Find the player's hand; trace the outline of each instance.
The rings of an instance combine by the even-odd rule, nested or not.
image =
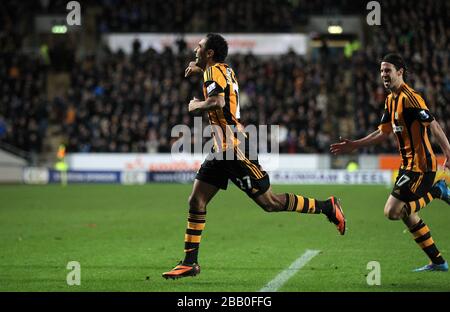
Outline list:
[[[202,101],[201,100],[194,97],[189,103],[188,109],[189,113],[195,113],[199,111],[198,103]]]
[[[340,143],[335,143],[330,145],[330,152],[334,155],[336,155],[350,153],[356,149],[356,145],[353,141],[340,137]]]
[[[203,71],[200,67],[196,65],[196,62],[192,61],[191,61],[188,66],[185,70],[185,77],[188,77],[192,75],[192,74],[199,73],[203,72]]]

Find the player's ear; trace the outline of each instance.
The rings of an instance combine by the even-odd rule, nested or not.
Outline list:
[[[401,68],[398,70],[398,75],[401,76],[403,76],[404,70],[405,69]]]
[[[207,57],[213,58],[214,54],[214,50],[210,49],[206,52]]]

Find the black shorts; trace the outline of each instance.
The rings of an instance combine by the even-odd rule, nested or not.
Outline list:
[[[227,160],[226,152],[221,153],[222,155],[211,153],[201,166],[195,178],[221,189],[227,189],[228,179],[230,180],[250,197],[254,198],[266,192],[270,186],[270,180],[268,174],[261,169],[258,160],[249,160],[247,152],[245,154],[238,152],[241,156],[239,159],[235,149],[232,153],[234,158],[231,160]]]
[[[433,185],[436,174],[436,172],[428,172],[422,173],[416,172],[400,169],[393,189],[391,193],[392,196],[404,202],[409,202],[417,200],[425,196],[431,189]]]

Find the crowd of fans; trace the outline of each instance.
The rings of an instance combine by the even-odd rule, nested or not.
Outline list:
[[[48,123],[47,104],[45,97],[45,78],[42,66],[38,60],[22,55],[17,54],[12,58],[0,58],[0,141],[8,143],[22,150],[32,152],[38,153],[42,151],[42,145]]]
[[[251,55],[230,55],[227,61],[237,74],[240,88],[241,121],[245,125],[275,124],[280,126],[280,151],[287,153],[327,153],[329,145],[341,135],[345,137],[361,137],[376,129],[381,117],[385,95],[379,76],[379,59],[388,51],[397,51],[403,55],[409,65],[407,82],[424,96],[431,111],[441,123],[447,133],[450,128],[450,111],[446,108],[450,92],[449,59],[449,44],[450,30],[446,25],[449,4],[445,1],[419,2],[414,7],[405,5],[405,1],[383,2],[382,26],[370,27],[365,45],[349,57],[340,52],[323,50],[316,59],[306,58],[291,52],[285,55],[262,58]],[[132,55],[107,51],[77,60],[70,73],[70,88],[65,96],[51,99],[46,98],[45,70],[41,60],[18,54],[0,60],[1,101],[0,106],[0,140],[28,151],[40,152],[49,126],[56,125],[65,139],[69,152],[169,152],[174,139],[171,135],[171,128],[178,124],[193,126],[193,118],[187,113],[187,105],[192,97],[202,97],[200,76],[184,79],[184,68],[194,57],[192,51],[168,49],[161,53],[152,50],[142,51],[136,42]],[[252,31],[253,27],[260,26],[261,31],[294,31],[296,19],[307,13],[312,14],[328,1],[283,1],[275,8],[275,1],[213,1],[150,1],[151,5],[135,1],[105,0],[97,26],[100,32],[119,31],[179,31],[179,27],[192,31],[201,30],[204,22],[214,31]],[[395,152],[395,141],[391,140],[379,146],[366,149],[365,152]],[[171,21],[160,17],[174,9],[176,18]],[[234,10],[238,18],[228,19]],[[265,14],[271,19],[260,19]],[[298,9],[302,4],[305,12]]]
[[[263,1],[257,0],[240,1],[218,0],[213,1],[197,0],[176,0],[172,1],[160,0],[147,1],[143,0],[128,1],[124,0],[101,0],[102,8],[99,13],[99,23],[98,28],[100,32],[131,32],[135,31],[146,32],[221,32],[225,33],[236,32],[293,32],[298,31],[298,27],[306,23],[308,18],[312,14],[343,14],[360,12],[365,9],[366,1],[360,1],[341,0],[338,7],[334,0],[267,0]],[[165,18],[160,17],[171,16],[170,22]]]

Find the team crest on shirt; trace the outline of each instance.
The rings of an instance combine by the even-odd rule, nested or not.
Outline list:
[[[422,120],[427,120],[429,118],[429,114],[424,110],[421,110],[419,113],[420,116]]]

